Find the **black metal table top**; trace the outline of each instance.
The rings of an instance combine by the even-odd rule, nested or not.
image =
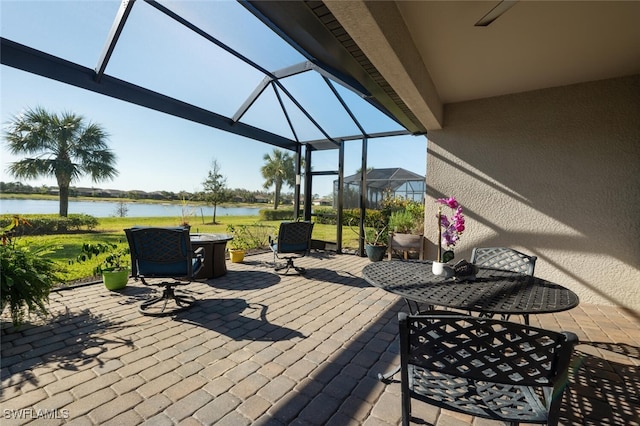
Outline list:
[[[437,276],[432,273],[432,263],[428,261],[393,261],[373,262],[363,268],[363,276],[366,281],[375,286],[414,302],[486,313],[509,314],[529,314],[559,312],[576,307],[579,303],[579,297],[567,288],[540,278],[513,272],[487,268],[480,268],[475,281],[462,282]]]

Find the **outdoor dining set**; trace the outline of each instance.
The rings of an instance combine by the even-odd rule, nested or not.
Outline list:
[[[475,248],[472,255],[475,274],[460,277],[435,275],[430,261],[395,261],[371,263],[363,268],[363,277],[370,284],[402,297],[406,301],[409,312],[399,313],[400,367],[385,374],[379,374],[379,380],[388,381],[397,373],[401,373],[402,409],[403,425],[410,425],[412,398],[443,408],[476,416],[505,421],[510,424],[527,423],[557,424],[571,356],[578,339],[574,333],[552,331],[530,326],[529,315],[564,311],[576,307],[579,302],[578,295],[566,288],[533,275],[536,258],[509,248]],[[510,320],[513,315],[522,317],[524,324]]]
[[[529,315],[559,312],[575,308],[579,303],[578,296],[569,289],[534,275],[536,258],[506,247],[475,248],[465,273],[438,274],[429,260],[396,260],[373,262],[363,267],[362,276],[370,284],[404,299],[409,310],[398,314],[400,354],[400,366],[377,377],[387,383],[400,372],[403,424],[409,425],[411,418],[411,400],[416,399],[445,409],[516,424],[520,422],[557,424],[571,356],[578,339],[574,333],[546,330],[529,325]],[[199,234],[193,241],[188,229],[139,227],[125,230],[132,253],[132,276],[143,281],[160,278],[158,285],[164,287],[162,294],[143,303],[138,310],[145,315],[164,315],[190,307],[196,300],[175,290],[178,286],[194,280],[206,264],[205,248],[198,245],[210,240],[220,245],[232,238],[208,238]],[[282,224],[278,239],[272,242],[275,271],[305,273],[305,268],[293,266],[293,259],[304,256],[310,249],[312,223],[303,221]],[[213,264],[214,277],[227,271]],[[287,261],[284,265],[276,264],[278,257]],[[209,258],[215,253],[215,247],[209,249]]]

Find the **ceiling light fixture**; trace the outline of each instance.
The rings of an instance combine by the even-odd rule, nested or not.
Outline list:
[[[519,0],[503,0],[499,3],[477,22],[474,26],[485,27],[489,25],[513,6]]]

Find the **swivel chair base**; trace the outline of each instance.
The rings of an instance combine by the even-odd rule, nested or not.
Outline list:
[[[177,294],[173,285],[166,285],[161,295],[141,303],[138,310],[144,315],[153,316],[164,316],[173,314],[184,310],[190,307],[195,303],[196,299],[188,295],[178,293]],[[159,304],[163,305],[160,307],[155,305]]]
[[[283,274],[287,274],[287,273],[290,269],[294,269],[297,272],[302,275],[306,273],[306,269],[302,267],[295,266],[293,262],[293,259],[287,259],[287,262],[283,264],[279,264],[275,263],[274,271],[279,271],[284,270]]]

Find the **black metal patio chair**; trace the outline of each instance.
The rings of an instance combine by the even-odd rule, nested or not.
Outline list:
[[[201,247],[194,251],[192,250],[188,228],[180,227],[171,228],[151,227],[134,227],[125,230],[130,248],[132,264],[132,277],[136,280],[140,279],[143,284],[164,287],[161,295],[151,298],[140,305],[139,310],[142,314],[157,316],[168,315],[190,307],[195,301],[194,297],[176,292],[176,287],[188,284],[195,279],[204,262],[204,249]]]
[[[294,222],[282,222],[279,227],[278,236],[276,240],[269,238],[269,245],[274,255],[274,267],[276,271],[284,270],[285,275],[291,267],[300,274],[305,274],[305,268],[294,266],[294,259],[300,258],[306,256],[309,252],[311,248],[311,236],[314,223],[307,221],[296,221]],[[283,264],[278,264],[276,259],[283,259],[287,262]]]
[[[537,257],[525,254],[513,249],[505,247],[477,247],[472,249],[471,261],[474,265],[485,267],[511,271],[533,276]],[[529,314],[522,314],[525,324],[529,324]],[[511,317],[503,314],[502,319],[507,320]]]
[[[471,262],[479,266],[512,271],[521,273],[533,276],[537,257],[525,254],[513,249],[505,247],[477,247],[472,250],[471,258]]]
[[[399,312],[401,372],[402,423],[408,426],[411,418],[411,400],[415,399],[445,409],[480,417],[503,421],[513,425],[523,422],[557,425],[564,389],[568,382],[568,371],[573,348],[578,342],[577,336],[569,332],[554,332],[517,323],[494,319],[455,315],[448,311],[414,316]]]

